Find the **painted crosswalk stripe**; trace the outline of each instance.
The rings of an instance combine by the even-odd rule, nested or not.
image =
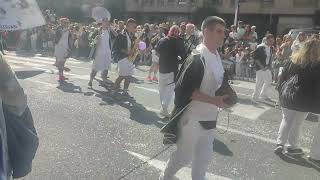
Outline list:
[[[150,160],[150,157],[145,156],[131,151],[126,151],[131,155],[136,157],[142,161],[147,161],[148,165],[149,165],[157,169],[162,171],[165,169],[166,163],[165,161],[162,161],[155,159]],[[183,168],[177,172],[176,177],[180,179],[181,180],[191,180],[191,168],[187,167],[185,167]],[[210,173],[207,172],[206,174],[206,178],[209,180],[232,180],[229,178],[217,175]]]
[[[55,61],[55,59],[53,58],[37,57],[36,56],[34,57],[26,57],[12,56],[6,55],[5,57],[9,59],[25,60],[28,61],[42,62],[48,64],[53,64]],[[71,58],[67,59],[67,62],[73,64],[82,64],[83,62],[75,60],[76,59],[69,59]]]
[[[28,66],[35,67],[44,67],[45,65],[37,63],[33,63],[32,61],[26,61],[22,62],[18,60],[12,60],[12,59],[8,61],[10,65],[11,64],[16,64]]]

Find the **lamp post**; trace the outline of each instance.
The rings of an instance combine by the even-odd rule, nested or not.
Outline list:
[[[237,26],[238,17],[239,13],[240,6],[240,2],[239,1],[241,0],[235,0],[235,12],[234,21],[234,25]]]

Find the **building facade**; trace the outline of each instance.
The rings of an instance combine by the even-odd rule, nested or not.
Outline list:
[[[273,32],[281,34],[291,28],[310,27],[314,26],[315,11],[320,9],[320,0],[240,0],[240,7],[239,20],[242,20],[248,23],[256,25],[260,31],[264,31],[269,30]],[[185,21],[189,19],[191,14],[196,8],[204,5],[206,0],[126,0],[125,5],[125,11],[128,16],[141,16],[146,21],[162,20]],[[216,8],[221,16],[227,20],[228,24],[232,25],[235,11],[235,0],[209,0]],[[193,22],[197,24],[200,22]]]

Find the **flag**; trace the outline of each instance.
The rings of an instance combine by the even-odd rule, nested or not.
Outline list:
[[[16,30],[29,29],[35,27],[41,26],[45,24],[45,21],[39,8],[38,5],[35,0],[0,0],[0,30],[3,31],[12,31]]]

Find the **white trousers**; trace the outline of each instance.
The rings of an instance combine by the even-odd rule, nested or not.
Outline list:
[[[187,119],[187,124],[184,124],[187,117],[182,117],[179,123],[179,128],[177,146],[177,150],[171,154],[170,158],[167,163],[165,170],[161,174],[159,180],[171,180],[178,171],[183,167],[187,165],[191,162],[192,164],[192,170],[191,174],[192,180],[204,180],[208,166],[211,160],[211,157],[213,153],[213,143],[215,135],[215,129],[208,130],[204,129],[197,120],[193,119]]]
[[[312,145],[310,155],[313,159],[320,160],[320,116],[318,116],[319,121],[318,124],[319,124],[318,127],[315,131]]]
[[[174,90],[175,86],[174,79],[174,74],[173,72],[171,73],[159,73],[159,88],[160,100],[162,108],[165,112],[167,110],[174,95]]]
[[[302,123],[306,118],[308,114],[307,112],[301,112],[284,108],[282,108],[282,117],[283,115],[282,121],[280,125],[279,132],[277,140],[277,144],[280,144],[285,145],[288,141],[288,147],[295,148],[297,148],[298,141],[299,139],[300,131]]]
[[[272,75],[270,70],[262,71],[264,70],[260,70],[256,72],[256,86],[254,92],[252,96],[254,99],[263,98],[269,97],[269,91],[271,87],[272,79]]]

